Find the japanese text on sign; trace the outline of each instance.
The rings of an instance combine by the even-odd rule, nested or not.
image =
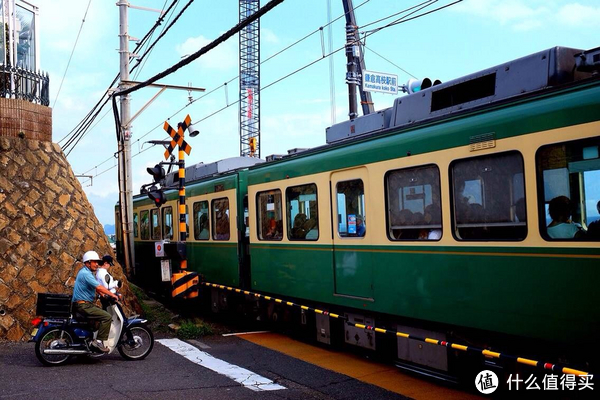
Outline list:
[[[364,91],[369,91],[385,93],[392,94],[398,94],[398,80],[397,75],[394,75],[364,70],[362,76],[363,80],[362,85]]]

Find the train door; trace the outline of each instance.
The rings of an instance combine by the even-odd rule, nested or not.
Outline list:
[[[333,258],[335,289],[335,294],[362,298],[373,299],[373,281],[371,253],[367,251],[371,242],[372,234],[369,233],[369,205],[367,201],[369,190],[367,170],[365,167],[333,173],[330,178],[333,231]]]

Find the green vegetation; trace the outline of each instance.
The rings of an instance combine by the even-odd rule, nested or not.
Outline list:
[[[182,322],[178,331],[177,332],[177,337],[181,339],[196,339],[205,336],[214,334],[214,327],[209,323],[207,323],[197,318],[193,320],[189,320]]]
[[[130,283],[130,288],[137,298],[142,310],[142,314],[149,322],[151,329],[155,332],[169,332],[169,324],[173,323],[174,315],[160,303],[153,300],[140,288]]]
[[[131,284],[131,289],[137,298],[139,303],[142,307],[143,315],[149,322],[151,329],[155,332],[172,333],[172,329],[169,325],[173,324],[179,327],[176,334],[180,339],[196,339],[205,336],[215,334],[219,329],[215,328],[212,324],[205,322],[199,318],[195,317],[188,319],[183,319],[178,315],[175,314],[158,302],[149,297],[141,288]]]

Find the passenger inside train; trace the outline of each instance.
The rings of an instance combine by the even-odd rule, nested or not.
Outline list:
[[[548,211],[553,221],[547,226],[547,232],[550,237],[556,239],[561,239],[582,238],[585,233],[580,225],[575,223],[571,220],[572,206],[570,199],[565,196],[559,196],[552,199],[549,204],[549,209]]]

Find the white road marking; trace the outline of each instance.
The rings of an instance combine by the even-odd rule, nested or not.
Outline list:
[[[246,387],[254,391],[265,391],[287,389],[281,386],[266,378],[245,369],[216,358],[207,353],[200,350],[193,346],[178,339],[160,339],[156,341],[193,362],[204,367],[226,376]]]
[[[236,333],[222,334],[223,337],[233,336],[248,335],[253,334],[270,333],[270,331],[252,331],[248,332],[240,332]]]

